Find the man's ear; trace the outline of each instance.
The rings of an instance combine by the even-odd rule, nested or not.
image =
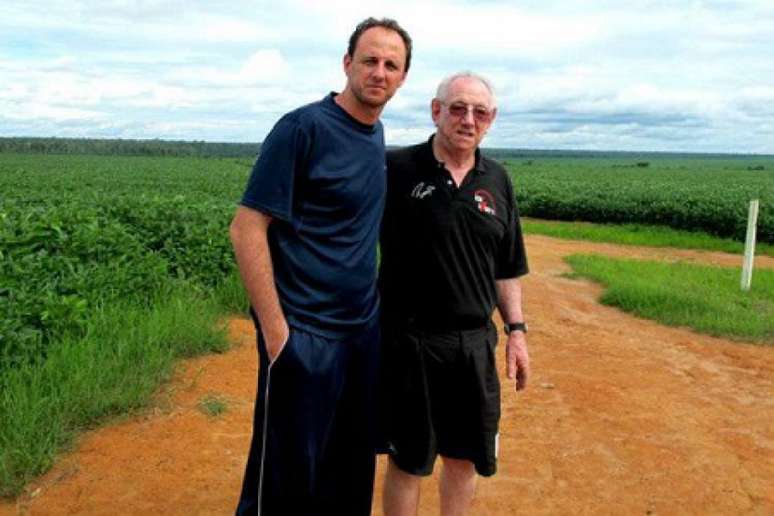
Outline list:
[[[441,110],[442,107],[440,99],[434,98],[431,102],[431,114],[433,122],[437,125]]]
[[[347,53],[345,53],[343,57],[342,63],[343,65],[343,69],[346,75],[349,76],[349,71],[351,67],[352,61],[352,57]]]

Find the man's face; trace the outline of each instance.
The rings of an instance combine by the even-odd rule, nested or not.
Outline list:
[[[347,83],[348,87],[359,102],[369,107],[378,108],[383,106],[394,94],[402,84],[406,76],[405,69],[406,50],[402,39],[397,32],[380,27],[372,27],[361,34],[354,51],[354,56],[344,55],[344,69],[348,79]]]
[[[462,77],[453,81],[449,88],[447,98],[442,100],[433,99],[431,107],[433,120],[437,127],[437,137],[441,143],[458,151],[474,152],[482,140],[494,119],[496,112],[491,95],[485,86],[478,80],[467,77]]]

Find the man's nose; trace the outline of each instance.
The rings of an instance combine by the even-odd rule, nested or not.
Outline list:
[[[373,73],[374,76],[380,78],[385,78],[386,76],[386,69],[385,64],[380,62],[375,67]]]

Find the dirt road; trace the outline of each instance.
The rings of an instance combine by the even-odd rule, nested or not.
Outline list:
[[[527,240],[532,272],[525,280],[525,307],[531,330],[528,337],[533,365],[531,384],[524,393],[515,394],[512,384],[504,384],[499,474],[481,481],[472,514],[774,514],[774,349],[713,338],[635,318],[595,302],[601,288],[590,283],[559,277],[569,270],[560,257],[572,253],[586,252],[739,265],[740,258],[717,253],[643,249],[564,241],[531,235]],[[0,514],[231,514],[235,505],[249,441],[256,368],[252,326],[247,320],[232,320],[229,327],[235,344],[231,352],[185,361],[172,383],[162,390],[157,407],[144,414],[89,433],[43,477],[31,485],[17,501],[0,503]],[[196,406],[210,392],[228,399],[228,411],[217,418],[205,416]],[[437,473],[424,483],[421,514],[437,514]],[[374,514],[380,514],[381,480],[377,484]],[[759,267],[774,267],[773,259],[758,259]]]

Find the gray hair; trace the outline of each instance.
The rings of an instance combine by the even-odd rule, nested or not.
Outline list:
[[[492,107],[497,107],[496,98],[493,87],[489,80],[480,75],[470,71],[461,71],[448,76],[442,80],[438,87],[436,94],[436,99],[443,101],[447,98],[451,84],[456,80],[462,78],[469,78],[477,81],[483,85],[488,91],[491,97]]]

